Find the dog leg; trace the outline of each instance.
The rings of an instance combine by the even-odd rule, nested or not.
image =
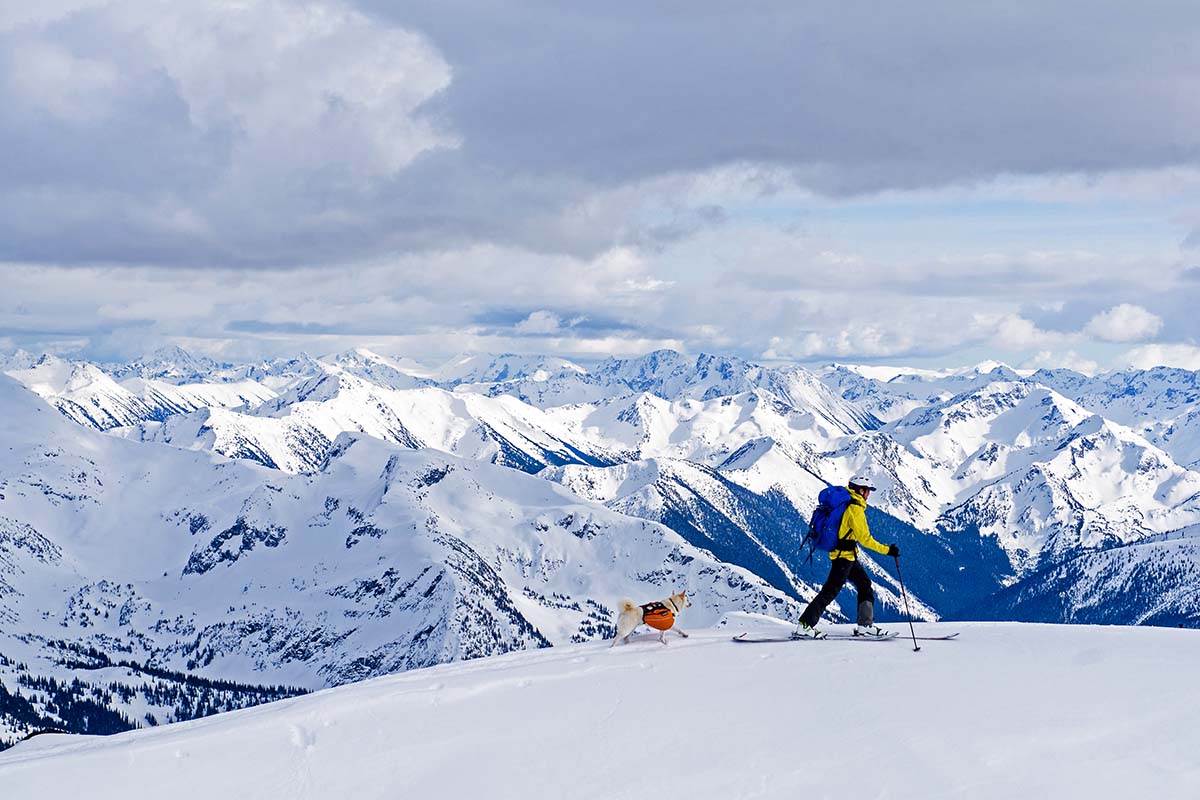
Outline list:
[[[677,632],[680,636],[684,638],[688,638],[688,634],[681,630],[682,629],[672,628],[675,632]]]

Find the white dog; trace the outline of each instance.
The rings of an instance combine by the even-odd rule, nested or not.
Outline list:
[[[672,595],[665,600],[645,604],[640,606],[627,599],[621,601],[616,623],[617,631],[612,647],[621,642],[628,642],[629,637],[640,624],[646,624],[660,631],[660,641],[666,645],[666,633],[672,630],[687,639],[688,634],[674,626],[676,616],[684,609],[692,605],[685,591]]]

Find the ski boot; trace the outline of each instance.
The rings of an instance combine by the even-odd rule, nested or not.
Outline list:
[[[877,625],[871,624],[869,625],[856,625],[853,630],[853,636],[883,637],[891,635],[890,632],[883,630]]]
[[[792,634],[792,638],[797,639],[825,639],[827,635],[819,631],[814,627],[801,623],[797,629]]]

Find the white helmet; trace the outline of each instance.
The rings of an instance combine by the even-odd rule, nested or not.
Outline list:
[[[852,488],[864,488],[874,491],[876,488],[870,478],[863,475],[857,475],[849,479],[848,486]]]

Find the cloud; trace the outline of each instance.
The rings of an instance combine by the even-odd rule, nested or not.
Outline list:
[[[140,355],[163,340],[220,343],[223,352],[239,352],[257,356],[301,351],[323,352],[326,347],[387,342],[391,351],[404,346],[420,347],[410,355],[448,356],[463,349],[595,353],[603,342],[627,353],[634,342],[683,347],[683,338],[662,325],[653,305],[660,293],[629,287],[647,280],[644,263],[617,252],[586,261],[566,256],[540,256],[489,247],[334,268],[318,267],[288,270],[169,268],[2,266],[5,290],[0,296],[0,334],[32,348],[70,332],[91,351],[102,351],[105,358]],[[512,286],[522,286],[525,311],[497,311],[512,300]],[[207,353],[217,345],[198,346]]]
[[[557,315],[547,311],[541,310],[533,312],[514,327],[518,333],[535,335],[558,333],[561,329],[561,320]]]
[[[428,105],[451,82],[451,69],[422,34],[385,24],[332,1],[234,0],[166,6],[152,0],[121,0],[104,6],[65,8],[61,15],[0,29],[0,105],[0,148],[7,154],[0,170],[0,259],[57,261],[258,263],[297,258],[304,249],[326,261],[344,256],[348,233],[380,225],[375,204],[379,185],[392,179],[425,154],[458,147],[458,137]]]
[[[1153,338],[1163,328],[1163,319],[1139,306],[1127,303],[1122,303],[1092,318],[1084,328],[1084,333],[1108,342],[1132,342]]]
[[[1174,170],[1195,163],[1200,113],[1188,94],[1200,71],[1190,48],[1200,29],[1200,11],[1176,4],[1132,12],[1118,3],[1101,8],[1078,0],[966,9],[889,7],[866,16],[849,7],[827,9],[819,27],[796,5],[777,0],[747,8],[713,0],[691,3],[687,14],[656,5],[424,0],[399,4],[375,0],[253,0],[164,5],[153,0],[56,0],[0,11],[0,150],[0,258],[41,263],[285,266],[344,263],[397,253],[491,245],[589,258],[620,245],[654,252],[737,219],[739,198],[762,198],[795,188],[834,198],[1009,180],[1009,176],[1093,176]]]
[[[1044,350],[1037,353],[1032,357],[1018,364],[1021,369],[1038,369],[1042,368],[1053,369],[1061,368],[1068,369],[1088,375],[1095,375],[1101,367],[1097,361],[1081,356],[1074,351],[1068,351],[1064,353]]]
[[[1181,131],[1178,102],[1187,96],[1177,77],[1197,72],[1197,64],[1181,48],[1200,21],[1195,13],[1162,14],[1157,19],[1071,2],[1052,5],[1025,3],[1017,16],[998,8],[950,9],[888,7],[866,17],[849,8],[829,9],[818,29],[793,5],[777,1],[746,9],[716,2],[694,3],[686,16],[673,9],[616,3],[566,11],[553,2],[472,4],[474,24],[462,24],[461,4],[430,0],[397,7],[377,1],[364,6],[427,31],[453,62],[465,65],[449,103],[468,137],[485,127],[490,135],[476,145],[489,163],[548,172],[565,171],[599,180],[634,180],[656,171],[696,171],[735,161],[776,163],[795,170],[794,179],[827,192],[923,186],[998,174],[1114,169],[1189,161],[1188,148],[1164,130]],[[1124,116],[1133,107],[1168,127],[1157,132],[1145,130],[1146,120]],[[1086,10],[1098,16],[1096,27],[1067,24]],[[1111,24],[1126,33],[1116,44],[1104,32]]]
[[[843,329],[833,333],[811,332],[795,337],[771,337],[765,350],[758,354],[761,358],[769,360],[795,360],[804,361],[822,358],[853,358],[870,359],[898,355],[911,350],[917,343],[908,332],[865,322],[861,325]]]
[[[973,317],[972,324],[968,336],[978,341],[984,341],[995,347],[1008,350],[1027,351],[1032,349],[1047,350],[1059,349],[1077,342],[1080,338],[1078,334],[1040,329],[1036,323],[1016,313],[1006,312],[1004,313],[976,313]]]
[[[1128,351],[1120,360],[1125,364],[1136,369],[1147,369],[1157,366],[1166,366],[1195,371],[1200,370],[1200,347],[1189,344],[1178,343],[1174,344],[1154,344],[1141,346]]]

